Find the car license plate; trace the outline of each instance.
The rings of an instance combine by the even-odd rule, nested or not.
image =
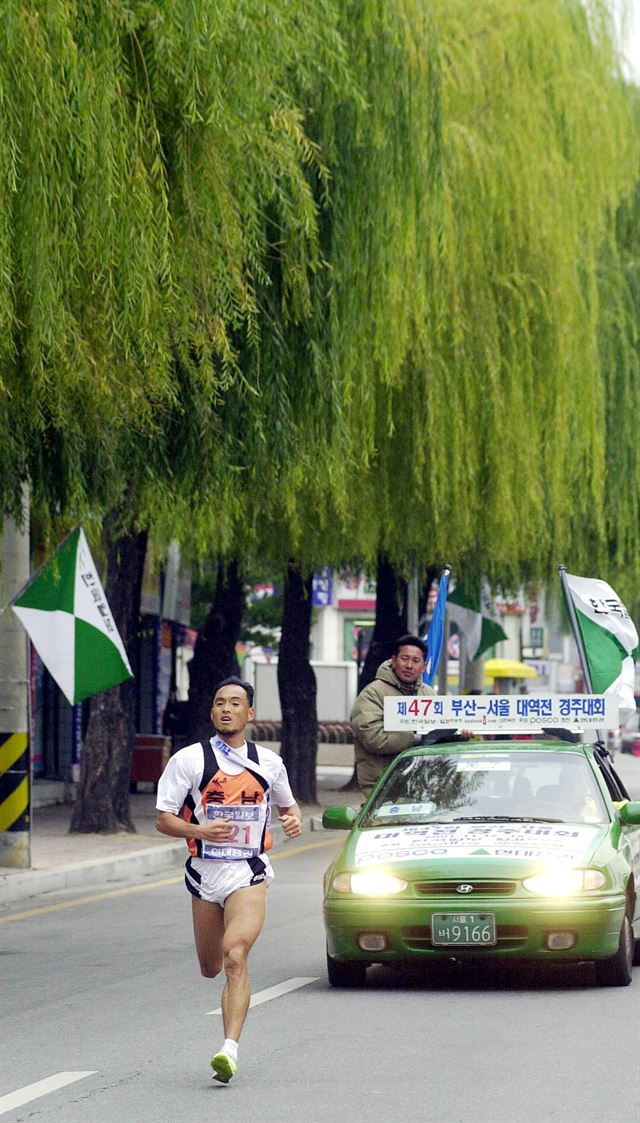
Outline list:
[[[433,914],[431,920],[431,940],[433,945],[444,946],[450,945],[459,946],[490,946],[496,944],[496,927],[494,914],[482,913],[449,913],[447,914]]]

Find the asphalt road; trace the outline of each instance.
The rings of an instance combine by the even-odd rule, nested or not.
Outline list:
[[[339,839],[314,832],[276,858],[266,927],[251,957],[254,1000],[241,1042],[239,1074],[228,1088],[211,1081],[208,1059],[222,1042],[219,1000],[222,982],[200,979],[192,946],[189,896],[176,877],[108,890],[101,900],[69,893],[40,899],[34,908],[5,912],[0,919],[1,984],[3,1017],[0,1050],[0,1117],[10,1123],[26,1120],[50,1123],[199,1123],[203,1119],[225,1123],[528,1123],[588,1123],[639,1118],[640,967],[630,988],[595,989],[589,967],[521,971],[457,969],[430,975],[373,968],[365,991],[335,991],[325,981],[320,879]]]

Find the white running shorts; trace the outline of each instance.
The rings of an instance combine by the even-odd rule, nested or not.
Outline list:
[[[208,860],[191,857],[187,860],[185,867],[185,884],[190,893],[196,898],[223,906],[227,898],[237,890],[265,882],[268,886],[274,878],[273,870],[268,858],[264,854],[260,857],[233,861],[224,861]]]

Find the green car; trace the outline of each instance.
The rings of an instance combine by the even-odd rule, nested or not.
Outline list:
[[[328,978],[333,987],[363,985],[368,965],[459,958],[552,961],[593,961],[598,984],[623,986],[632,982],[632,964],[640,962],[640,914],[637,891],[640,881],[640,803],[631,801],[607,754],[600,746],[544,739],[468,741],[409,749],[396,758],[359,812],[349,807],[327,808],[322,816],[324,828],[351,832],[323,879]]]

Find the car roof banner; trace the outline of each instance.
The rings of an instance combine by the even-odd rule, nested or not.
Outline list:
[[[608,694],[556,694],[546,696],[534,695],[490,695],[464,696],[448,695],[440,697],[410,696],[392,696],[384,698],[384,727],[386,731],[412,731],[419,734],[442,728],[462,729],[480,733],[540,733],[553,726],[579,733],[588,730],[617,727],[618,721],[618,702]]]

